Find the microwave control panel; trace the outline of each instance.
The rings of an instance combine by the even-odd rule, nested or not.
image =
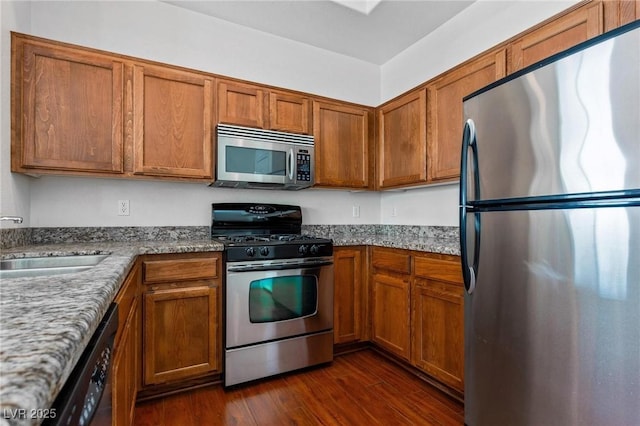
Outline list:
[[[296,175],[297,181],[304,181],[311,182],[311,157],[310,153],[306,150],[300,150],[297,154],[297,160]]]

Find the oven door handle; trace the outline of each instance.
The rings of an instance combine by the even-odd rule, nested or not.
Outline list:
[[[321,260],[323,261],[307,261],[296,263],[276,263],[256,265],[228,266],[228,272],[239,272],[262,271],[282,270],[306,268],[311,267],[315,267],[328,266],[333,264],[333,261]]]

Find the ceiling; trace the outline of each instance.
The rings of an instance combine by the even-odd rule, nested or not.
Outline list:
[[[237,24],[379,65],[383,64],[443,24],[475,1],[455,0],[296,0],[205,0],[164,0],[167,3]]]

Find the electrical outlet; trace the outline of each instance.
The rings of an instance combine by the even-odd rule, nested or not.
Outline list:
[[[352,213],[353,217],[359,217],[360,215],[360,207],[359,205],[355,205],[354,204]]]
[[[129,216],[130,214],[130,207],[129,200],[118,200],[118,216]]]
[[[391,216],[393,217],[397,217],[397,210],[396,206],[393,206],[392,209]]]

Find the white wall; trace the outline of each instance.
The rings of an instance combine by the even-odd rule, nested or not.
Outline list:
[[[386,191],[381,195],[380,210],[380,223],[385,224],[444,226],[458,226],[458,208],[459,184],[447,184],[424,188],[419,188],[396,191]]]
[[[2,96],[0,98],[0,215],[15,215],[24,217],[24,221],[21,225],[17,225],[12,222],[0,222],[0,228],[29,227],[30,195],[30,178],[20,175],[12,175],[10,171],[10,142],[11,136],[10,113],[10,70],[11,66],[10,59],[11,44],[10,31],[28,32],[30,28],[30,9],[28,3],[17,3],[0,1],[0,84]]]
[[[368,105],[378,105],[570,6],[576,1],[501,1],[479,0],[467,9],[381,67],[242,27],[156,1],[88,1],[0,2],[2,21],[1,47],[2,59],[2,94],[9,93],[9,29],[53,39],[316,94]],[[209,203],[228,201],[268,201],[301,204],[306,224],[376,223],[430,225],[457,225],[458,185],[379,193],[313,190],[299,192],[231,190],[207,187],[200,184],[52,177],[34,179],[9,173],[10,163],[9,98],[3,95],[0,106],[1,134],[0,168],[2,214],[25,215],[25,226],[207,225],[209,221]],[[130,199],[132,216],[120,217],[115,214],[118,199]],[[360,218],[353,218],[352,212],[354,204],[360,206]]]
[[[380,194],[373,192],[355,192],[310,189],[299,191],[263,190],[240,190],[210,187],[204,184],[191,184],[172,182],[117,180],[113,179],[89,179],[69,177],[43,177],[32,184],[31,225],[35,227],[100,226],[209,226],[211,218],[210,211],[212,202],[264,202],[302,205],[304,224],[342,224],[351,223],[364,224],[379,223]],[[117,200],[130,200],[130,216],[117,216]],[[357,219],[352,216],[354,204],[360,207],[360,215]]]

